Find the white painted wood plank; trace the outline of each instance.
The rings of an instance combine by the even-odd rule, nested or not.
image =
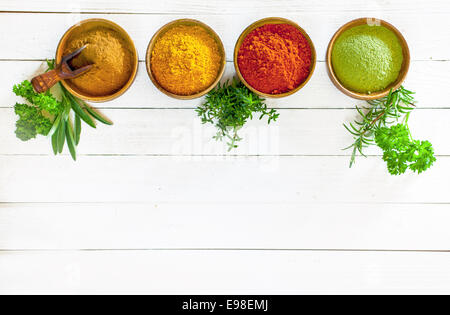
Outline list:
[[[67,29],[79,21],[90,18],[104,18],[109,19],[117,23],[127,30],[135,42],[141,59],[145,59],[145,53],[150,40],[157,30],[165,24],[175,19],[187,17],[184,15],[164,15],[90,14],[47,14],[1,13],[0,26],[6,29],[13,29],[13,32],[0,32],[0,42],[9,44],[3,46],[0,52],[0,59],[45,59],[54,56],[58,42]],[[442,43],[450,40],[450,31],[448,18],[448,13],[442,12],[438,14],[428,15],[420,11],[408,14],[403,12],[392,13],[384,11],[380,11],[377,17],[387,20],[399,28],[402,32],[410,45],[413,60],[450,60],[450,51]],[[311,12],[300,14],[283,14],[283,17],[289,18],[299,23],[310,35],[316,47],[318,60],[324,61],[327,47],[331,38],[338,28],[350,20],[367,15],[369,12],[353,11],[347,11],[343,13],[333,13]],[[253,22],[261,18],[274,15],[272,13],[262,14],[245,12],[245,15],[193,15],[188,17],[201,20],[216,30],[223,40],[228,60],[232,60],[235,43],[244,29]]]
[[[63,12],[115,12],[159,14],[164,13],[203,14],[244,14],[250,12],[256,12],[268,14],[276,14],[321,12],[338,12],[342,14],[353,11],[374,13],[387,12],[398,12],[402,14],[413,12],[436,13],[449,11],[448,1],[442,0],[433,0],[425,2],[418,0],[398,0],[394,1],[372,0],[365,1],[355,0],[338,0],[307,1],[289,0],[277,1],[261,0],[193,0],[189,1],[179,0],[152,1],[144,0],[130,0],[125,2],[121,0],[80,0],[67,2],[56,0],[22,0],[18,1],[6,0],[0,0],[0,10],[9,11],[28,11]]]
[[[347,170],[348,157],[176,157],[143,155],[191,155],[223,154],[223,148],[208,139],[211,129],[201,127],[192,109],[201,101],[181,102],[166,98],[151,85],[142,63],[136,85],[122,98],[100,106],[116,123],[115,127],[84,132],[80,161],[74,164],[68,157],[32,156],[0,156],[0,202],[21,202],[0,204],[0,249],[55,249],[222,248],[448,250],[449,235],[446,228],[449,219],[448,174],[450,170],[450,158],[442,156],[431,171],[419,176],[390,177],[379,158],[360,159],[354,170]],[[257,251],[132,251],[70,252],[0,252],[0,293],[206,293],[450,293],[449,253]],[[0,25],[16,31],[0,33],[3,44],[0,59],[42,59],[53,56],[57,42],[67,28],[79,20],[91,17],[110,18],[125,27],[135,40],[142,60],[151,35],[163,24],[176,18],[188,16],[206,21],[222,35],[230,61],[235,40],[241,31],[254,20],[271,15],[285,16],[299,22],[313,37],[321,62],[330,37],[339,26],[351,19],[369,15],[386,19],[400,28],[409,41],[414,60],[407,86],[417,92],[423,108],[450,108],[444,92],[449,81],[450,63],[423,60],[450,60],[450,53],[445,44],[450,38],[448,15],[450,8],[447,1],[323,1],[319,2],[291,1],[260,1],[181,1],[103,0],[68,2],[46,0],[0,1],[0,10],[28,11],[150,13],[146,15],[111,14],[37,14],[1,13]],[[268,102],[272,108],[335,108],[331,110],[284,110],[277,130],[273,131],[260,123],[251,123],[244,134],[247,139],[238,155],[342,155],[340,148],[351,140],[340,125],[354,117],[354,111],[337,109],[352,107],[356,102],[339,93],[331,84],[322,61],[312,81],[300,94],[284,100]],[[0,113],[0,154],[48,154],[50,147],[46,139],[26,144],[18,142],[12,134],[14,119],[11,107],[16,99],[11,95],[10,85],[32,75],[39,67],[39,62],[2,62],[0,66],[4,74],[0,79],[4,89]],[[416,110],[411,123],[416,137],[432,139],[438,154],[449,155],[447,110]],[[187,108],[183,110],[140,110],[136,108]],[[234,73],[229,62],[227,78]],[[273,137],[265,144],[266,132]],[[51,202],[42,204],[27,204],[22,202]],[[85,156],[101,154],[126,156]]]
[[[195,294],[450,294],[450,253],[342,252],[223,251],[120,251],[117,252],[0,252],[0,292],[11,294]]]
[[[306,87],[293,96],[276,100],[272,99],[265,101],[270,107],[279,108],[353,108],[356,104],[361,105],[365,103],[348,97],[336,89],[329,79],[324,63],[319,63],[313,77]],[[445,92],[450,81],[450,62],[441,62],[424,61],[412,63],[410,73],[405,83],[405,87],[417,92],[418,108],[450,108],[450,101]],[[144,63],[140,63],[140,68],[134,85],[122,97],[110,102],[94,105],[101,108],[194,108],[201,104],[203,99],[188,101],[182,101],[170,98],[155,88],[148,77]],[[8,76],[0,76],[0,84],[4,89],[2,93],[3,98],[0,107],[11,107],[17,102],[23,101],[12,93],[12,86],[26,79],[30,79],[36,74],[42,73],[46,69],[42,61],[0,61],[0,67]],[[235,75],[233,63],[228,63],[226,73],[222,81],[230,80]]]
[[[81,141],[77,151],[81,155],[119,155],[123,154],[132,155],[348,155],[352,155],[350,150],[342,151],[353,142],[352,135],[341,125],[351,121],[357,117],[357,110],[303,110],[283,109],[279,110],[280,118],[276,123],[268,125],[266,120],[252,120],[240,132],[240,136],[244,138],[237,149],[229,152],[225,141],[220,143],[212,138],[218,132],[214,127],[202,124],[194,109],[109,109],[101,111],[115,122],[114,126],[99,125],[95,130],[84,124]],[[410,119],[410,126],[415,138],[424,140],[429,139],[433,144],[437,155],[450,155],[450,147],[448,139],[450,132],[450,109],[417,109]],[[50,139],[42,136],[27,142],[23,142],[16,138],[14,131],[17,119],[12,108],[0,109],[0,155],[19,154],[52,155]],[[381,151],[376,146],[366,149],[366,154],[381,155]],[[429,128],[432,121],[433,128]]]
[[[302,203],[292,204],[283,203],[269,204],[256,202],[252,204],[151,204],[7,204],[0,204],[0,250],[44,250],[149,249],[271,249],[374,250],[450,250],[450,232],[447,225],[450,220],[450,204],[315,204]]]
[[[112,158],[107,156],[82,156],[75,164],[68,157],[24,156],[1,156],[0,161],[0,202],[130,202],[210,204],[297,203],[377,203],[381,202],[398,203],[450,203],[450,196],[448,192],[448,175],[450,171],[450,157],[441,157],[432,169],[419,176],[412,174],[397,177],[389,176],[385,164],[378,156],[359,160],[354,169],[348,170],[348,157],[209,157],[121,156]]]

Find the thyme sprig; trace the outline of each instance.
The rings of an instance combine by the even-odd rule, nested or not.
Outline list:
[[[231,83],[227,81],[225,84],[220,84],[206,96],[206,102],[196,109],[197,114],[201,119],[203,124],[212,123],[218,130],[217,134],[213,137],[216,141],[228,140],[229,151],[238,147],[237,143],[243,139],[239,137],[238,132],[245,124],[248,120],[253,118],[254,113],[260,113],[260,120],[267,116],[268,118],[268,124],[278,119],[279,115],[275,109],[268,109],[263,99],[251,91],[242,83],[234,79]]]
[[[384,152],[383,159],[387,162],[389,172],[394,175],[404,174],[408,168],[415,172],[420,173],[428,169],[436,160],[432,146],[428,141],[419,141],[412,138],[408,123],[409,116],[416,106],[416,102],[414,98],[414,93],[402,87],[395,91],[391,90],[387,97],[376,100],[368,101],[368,107],[364,108],[355,107],[359,115],[359,119],[344,126],[354,137],[354,143],[344,150],[353,149],[350,164],[351,168],[354,164],[358,153],[365,156],[363,151],[366,147],[377,144]]]

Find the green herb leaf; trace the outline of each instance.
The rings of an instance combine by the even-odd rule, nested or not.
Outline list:
[[[363,149],[374,144],[378,145],[384,152],[383,159],[387,164],[389,172],[393,175],[397,175],[404,174],[408,168],[415,172],[420,173],[430,168],[436,160],[431,143],[427,141],[416,141],[411,138],[411,133],[407,124],[410,113],[415,107],[414,93],[405,89],[404,86],[395,91],[391,91],[387,97],[378,100],[368,101],[369,107],[366,114],[362,109],[356,107],[361,119],[344,126],[352,135],[354,139],[354,143],[346,149],[353,149],[350,164],[350,168],[354,164],[358,153],[364,156]]]
[[[55,68],[55,60],[53,59],[48,59],[46,60],[47,66],[48,68],[46,72],[51,71],[49,70],[54,70]]]
[[[55,155],[57,155],[59,151],[58,139],[59,137],[59,130],[60,126],[58,125],[55,132],[52,136],[51,138],[52,142],[52,146],[54,154]]]
[[[34,138],[39,134],[44,136],[48,135],[51,129],[52,125],[51,121],[47,117],[43,116],[42,112],[36,107],[17,103],[14,108],[16,113],[19,117],[19,119],[16,123],[16,136],[23,141],[27,141]]]
[[[407,125],[403,124],[398,124],[389,128],[387,127],[383,127],[376,130],[375,135],[375,140],[378,146],[384,151],[383,160],[387,162],[389,172],[393,175],[400,175],[405,173],[408,168],[420,174],[430,168],[436,160],[433,148],[430,142],[413,140],[410,137],[410,131]]]
[[[59,129],[58,130],[58,153],[62,154],[64,148],[66,135],[65,136],[66,130],[66,122],[65,120],[61,120]]]
[[[14,86],[13,91],[17,96],[21,96],[31,104],[15,104],[15,111],[19,118],[16,124],[16,134],[19,139],[26,141],[34,138],[38,135],[51,136],[52,149],[55,155],[62,153],[66,140],[73,159],[76,160],[76,146],[79,144],[81,135],[81,120],[85,121],[90,127],[97,128],[92,117],[101,122],[108,125],[112,125],[112,122],[95,110],[74,96],[60,83],[58,85],[61,91],[61,100],[59,100],[52,95],[50,91],[40,94],[35,92],[32,85],[28,80]],[[55,60],[47,60],[48,67],[47,72],[55,68]],[[75,118],[73,127],[69,117],[72,109]]]
[[[66,90],[62,84],[60,84],[60,86],[64,94],[63,98],[64,97],[66,98],[74,112],[86,123],[93,128],[97,128],[94,122],[90,116],[83,110],[78,102],[73,95],[72,95]]]
[[[80,117],[76,114],[75,115],[75,123],[74,128],[75,140],[75,144],[78,145],[80,141],[81,131],[82,126],[81,125],[81,121]]]
[[[86,104],[83,105],[85,105],[84,107],[91,116],[98,121],[104,124],[109,125],[113,125],[113,122],[112,122],[101,114],[96,110],[95,110]]]
[[[52,136],[58,131],[56,131],[59,125],[62,118],[62,113],[58,115],[54,121],[51,129],[48,135],[51,136]]]
[[[66,122],[66,136],[68,148],[73,160],[76,161],[76,148],[75,144],[74,133],[70,120]]]
[[[32,85],[29,81],[25,81],[20,84],[14,86],[13,91],[16,95],[22,97],[42,111],[43,110],[53,115],[57,115],[61,110],[61,103],[55,98],[51,95],[50,91],[43,93],[36,93]]]
[[[206,97],[206,102],[196,109],[197,114],[201,119],[203,124],[209,123],[215,125],[219,132],[213,138],[220,141],[225,138],[229,139],[228,143],[229,151],[238,147],[236,143],[242,140],[238,135],[238,130],[244,126],[248,119],[252,119],[254,113],[260,113],[260,120],[267,115],[269,124],[278,119],[279,115],[274,109],[269,110],[263,99],[245,87],[245,85],[234,79],[231,84],[227,81],[224,85],[219,84],[217,88],[211,91]]]

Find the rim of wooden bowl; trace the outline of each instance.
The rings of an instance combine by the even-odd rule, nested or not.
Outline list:
[[[90,19],[84,20],[74,25],[64,34],[59,43],[56,54],[56,63],[59,63],[62,59],[66,43],[75,30],[80,27],[86,27],[90,24],[94,25],[91,27],[104,26],[112,29],[119,33],[122,38],[128,43],[132,53],[135,64],[131,75],[126,84],[118,91],[110,95],[98,96],[94,96],[84,93],[72,85],[66,80],[62,81],[63,86],[72,94],[78,98],[87,101],[97,103],[110,101],[121,96],[131,87],[135,80],[137,74],[139,63],[138,54],[134,42],[126,31],[119,25],[109,20],[93,18],[95,19]]]
[[[215,88],[222,78],[224,74],[226,65],[226,55],[223,43],[219,35],[208,25],[200,21],[193,19],[179,19],[168,23],[158,30],[151,39],[146,52],[146,66],[149,77],[156,88],[163,93],[170,97],[181,100],[190,100],[199,98],[205,95]],[[151,59],[154,47],[158,39],[170,29],[181,25],[194,26],[199,26],[206,30],[215,40],[219,47],[220,53],[222,56],[221,67],[216,79],[209,87],[201,92],[191,95],[178,95],[163,88],[156,79],[151,68]]]
[[[267,98],[281,98],[293,95],[305,87],[312,77],[315,70],[317,59],[316,50],[314,44],[311,39],[307,32],[295,22],[288,19],[277,17],[269,17],[257,21],[252,24],[245,29],[240,36],[236,43],[234,53],[234,64],[236,72],[239,78],[243,84],[253,92],[262,97]],[[251,86],[244,78],[239,68],[238,59],[239,51],[244,41],[249,34],[254,30],[268,24],[288,24],[293,26],[297,28],[303,35],[307,40],[311,48],[312,55],[311,58],[311,65],[310,72],[308,76],[303,83],[294,89],[288,92],[280,94],[269,94],[259,91]]]
[[[406,78],[409,70],[411,60],[409,47],[402,33],[395,27],[391,24],[381,19],[369,18],[360,18],[349,22],[341,27],[334,35],[331,40],[328,47],[326,58],[327,67],[329,76],[334,85],[343,93],[353,98],[367,101],[382,98],[388,95],[391,90],[397,90],[402,85]],[[365,25],[380,25],[385,27],[392,31],[398,38],[403,50],[403,56],[404,58],[401,70],[396,81],[383,90],[369,94],[366,94],[353,91],[347,88],[340,82],[335,73],[332,63],[332,53],[336,41],[342,33],[356,26]]]

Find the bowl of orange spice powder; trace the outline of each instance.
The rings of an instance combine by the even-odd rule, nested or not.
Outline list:
[[[133,41],[126,31],[118,25],[111,21],[103,19],[89,19],[80,22],[69,29],[62,38],[58,46],[56,56],[56,63],[60,63],[62,58],[84,46],[86,47],[81,54],[72,60],[71,67],[76,69],[93,63],[92,69],[80,76],[70,80],[65,80],[61,82],[69,92],[79,98],[87,101],[96,102],[104,102],[109,101],[118,97],[125,93],[133,83],[137,74],[139,61],[138,54]]]
[[[149,76],[151,80],[160,91],[173,98],[185,100],[198,98],[208,93],[218,84],[224,73],[226,62],[224,46],[219,36],[208,26],[200,21],[189,19],[180,19],[172,22],[162,27],[152,38],[147,50],[146,63]]]
[[[297,92],[305,86],[312,76],[316,65],[316,53],[314,45],[307,33],[295,22],[281,18],[266,18],[251,24],[242,34],[235,45],[234,62],[238,78],[251,90],[262,97],[271,98],[279,98],[288,96]]]

